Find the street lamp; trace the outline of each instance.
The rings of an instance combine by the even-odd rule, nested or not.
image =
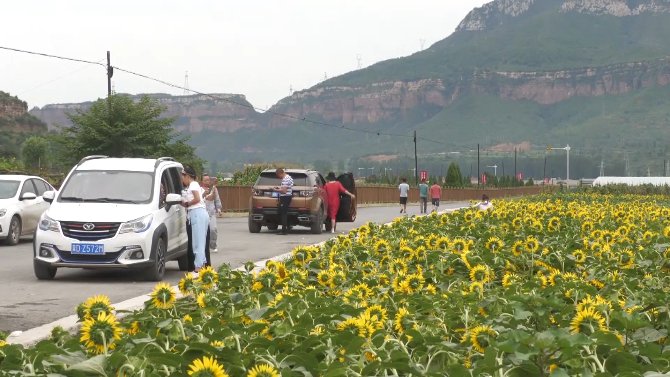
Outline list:
[[[385,166],[384,171],[384,175],[387,176],[387,171],[391,171],[393,169],[391,168],[386,168]]]
[[[360,167],[358,168],[359,174],[359,178],[363,177],[362,173],[361,175],[361,170],[363,170],[364,172],[365,168]]]
[[[566,147],[554,148],[550,146],[552,145],[547,146],[547,150],[565,150],[566,152],[567,157],[566,172],[566,184],[570,185],[569,184],[569,153],[571,149],[571,147],[567,143]]]
[[[368,175],[370,176],[374,175],[374,167],[369,167],[371,168],[368,168],[371,172],[372,173]]]
[[[490,165],[486,167],[490,168],[494,168],[494,176],[497,177],[497,167],[499,166],[495,165]]]

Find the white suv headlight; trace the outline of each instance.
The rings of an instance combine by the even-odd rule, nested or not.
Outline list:
[[[0,211],[0,217],[2,217],[7,213],[7,209],[3,208],[1,208]]]
[[[39,222],[39,228],[44,231],[49,231],[60,232],[59,222],[54,220],[49,217],[50,216],[44,215],[43,219]]]
[[[120,226],[118,233],[120,234],[132,232],[139,233],[146,231],[150,227],[152,222],[153,217],[151,214],[125,223]]]

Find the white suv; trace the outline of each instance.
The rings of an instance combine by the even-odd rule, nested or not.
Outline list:
[[[58,192],[48,191],[43,194],[45,200],[51,202],[50,208],[42,215],[34,239],[34,274],[39,279],[53,279],[59,267],[106,269],[131,269],[142,270],[144,277],[149,280],[161,280],[164,274],[167,261],[177,259],[181,271],[188,268],[186,220],[186,211],[180,206],[182,185],[181,176],[182,165],[169,158],[150,159],[130,158],[111,158],[104,156],[90,156],[81,160],[69,173]]]

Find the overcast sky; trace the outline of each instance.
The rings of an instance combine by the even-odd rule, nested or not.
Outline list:
[[[307,89],[328,77],[332,77],[357,69],[358,65],[365,67],[379,61],[409,55],[450,35],[469,11],[491,0],[251,0],[241,1],[219,0],[182,1],[166,0],[122,0],[108,1],[74,0],[52,1],[22,0],[3,3],[0,27],[0,46],[64,56],[105,63],[107,50],[111,51],[112,64],[130,70],[183,86],[188,71],[188,87],[202,92],[244,94],[254,106],[268,108],[293,90]],[[23,54],[0,49],[0,89],[27,101],[29,107],[92,100],[106,96],[107,85],[104,67]],[[116,71],[113,79],[114,91],[134,94],[156,92],[180,94],[184,91]]]

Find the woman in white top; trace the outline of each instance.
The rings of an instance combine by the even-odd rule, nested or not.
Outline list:
[[[187,208],[188,217],[192,230],[192,247],[195,258],[194,263],[196,273],[206,264],[206,257],[205,253],[207,230],[209,226],[209,217],[206,210],[203,195],[203,191],[196,179],[196,173],[192,167],[186,166],[181,174],[183,185],[187,187],[183,196],[182,205]]]

